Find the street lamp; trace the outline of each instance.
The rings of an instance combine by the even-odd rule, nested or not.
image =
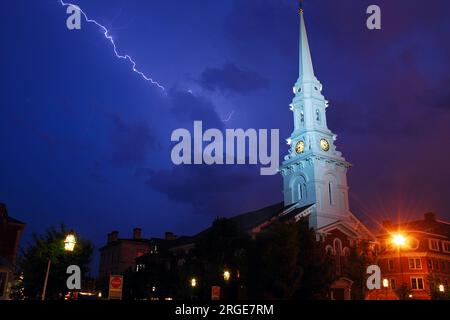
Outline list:
[[[401,234],[396,234],[392,237],[392,241],[397,247],[401,247],[404,246],[406,242],[406,237]]]
[[[445,292],[445,288],[443,284],[440,284],[439,287],[439,292],[444,293]]]
[[[223,277],[225,281],[229,281],[231,277],[231,275],[230,271],[226,270],[225,270],[223,274]]]
[[[192,288],[195,288],[197,285],[197,281],[195,277],[194,277],[190,280],[190,284]]]
[[[64,250],[70,252],[74,250],[76,243],[76,238],[74,234],[70,233],[66,236],[66,237],[64,241]],[[51,263],[51,259],[49,258],[47,266],[46,274],[44,284],[43,291],[41,299],[43,302],[45,299],[47,286],[49,273],[50,271]]]
[[[402,263],[401,258],[401,248],[405,245],[407,241],[406,237],[402,234],[401,233],[397,233],[392,236],[392,242],[397,248],[399,260],[400,267],[401,273],[401,280],[403,284],[404,282],[404,276]]]
[[[74,249],[76,244],[76,239],[74,234],[68,234],[65,239],[64,242],[64,249],[67,251],[73,252]]]

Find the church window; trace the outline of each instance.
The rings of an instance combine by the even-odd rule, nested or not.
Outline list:
[[[334,250],[334,251],[336,255],[341,255],[342,253],[342,243],[340,239],[336,238],[335,238],[333,242]]]
[[[301,122],[303,125],[304,121],[304,112],[305,111],[301,110],[300,115]]]
[[[334,204],[332,202],[332,186],[331,182],[329,182],[328,187],[329,197],[329,201],[330,205]]]
[[[350,255],[350,251],[348,247],[345,247],[343,250],[343,255],[347,257]]]
[[[327,245],[325,249],[327,254],[329,255],[333,255],[334,253],[333,254],[333,250],[332,246],[328,245]]]
[[[320,113],[319,109],[316,109],[316,121],[319,122],[321,121]]]

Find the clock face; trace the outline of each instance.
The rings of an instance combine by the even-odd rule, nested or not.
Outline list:
[[[325,139],[321,139],[320,141],[320,145],[323,151],[329,151],[330,146],[329,145],[328,141]]]
[[[295,151],[299,154],[303,152],[304,150],[305,145],[304,141],[298,141],[295,147]]]

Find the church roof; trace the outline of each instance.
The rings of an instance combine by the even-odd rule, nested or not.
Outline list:
[[[300,9],[300,24],[299,55],[299,79],[303,81],[311,81],[315,79],[314,71],[312,61],[306,29],[303,11],[303,9]]]
[[[239,215],[231,218],[229,219],[233,221],[243,230],[249,230],[269,220],[278,215],[285,210],[284,202],[280,202],[260,209],[245,213]]]

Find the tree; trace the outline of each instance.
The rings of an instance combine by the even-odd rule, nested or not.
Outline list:
[[[395,291],[396,294],[400,300],[406,300],[410,299],[411,290],[406,283],[402,283]]]
[[[367,276],[366,272],[367,266],[371,264],[374,260],[370,250],[369,243],[366,241],[361,241],[361,242],[351,247],[349,251],[349,254],[346,258],[346,262],[343,269],[343,275],[353,281],[352,293],[353,297],[352,298],[356,300],[360,300],[364,299],[367,288],[366,283]]]
[[[200,287],[199,290],[199,297],[209,299],[212,285],[220,285],[223,289],[222,293],[225,297],[230,299],[237,298],[237,289],[240,282],[241,284],[241,271],[245,268],[247,249],[250,239],[249,235],[245,232],[241,230],[233,220],[224,218],[219,218],[214,221],[212,227],[199,236],[195,244],[195,250],[194,254],[195,258],[190,263],[186,263],[184,267],[185,271],[185,276],[195,276],[199,278]],[[229,281],[224,281],[223,276],[224,270],[230,271],[232,276]],[[189,278],[182,279],[187,283]]]
[[[265,231],[258,235],[249,250],[247,275],[248,279],[249,297],[259,299],[324,299],[328,294],[333,278],[331,258],[326,255],[322,243],[318,242],[314,231],[310,229],[306,220],[301,220],[296,223],[286,223],[276,222]]]
[[[448,289],[441,281],[439,277],[432,273],[428,273],[428,282],[430,290],[430,296],[432,300],[450,300],[450,293]],[[440,292],[439,288],[442,284],[444,291],[445,292]]]
[[[23,276],[23,288],[24,296],[29,299],[36,299],[40,297],[42,293],[48,261],[51,260],[51,267],[48,279],[46,294],[46,299],[60,299],[68,290],[66,284],[67,277],[66,270],[69,265],[76,265],[80,267],[82,279],[89,271],[89,266],[94,248],[91,242],[76,235],[77,243],[73,252],[66,252],[64,249],[64,241],[68,232],[62,224],[58,229],[54,227],[49,228],[45,233],[41,235],[33,234],[33,240],[23,252],[19,260],[19,265],[20,271]]]

